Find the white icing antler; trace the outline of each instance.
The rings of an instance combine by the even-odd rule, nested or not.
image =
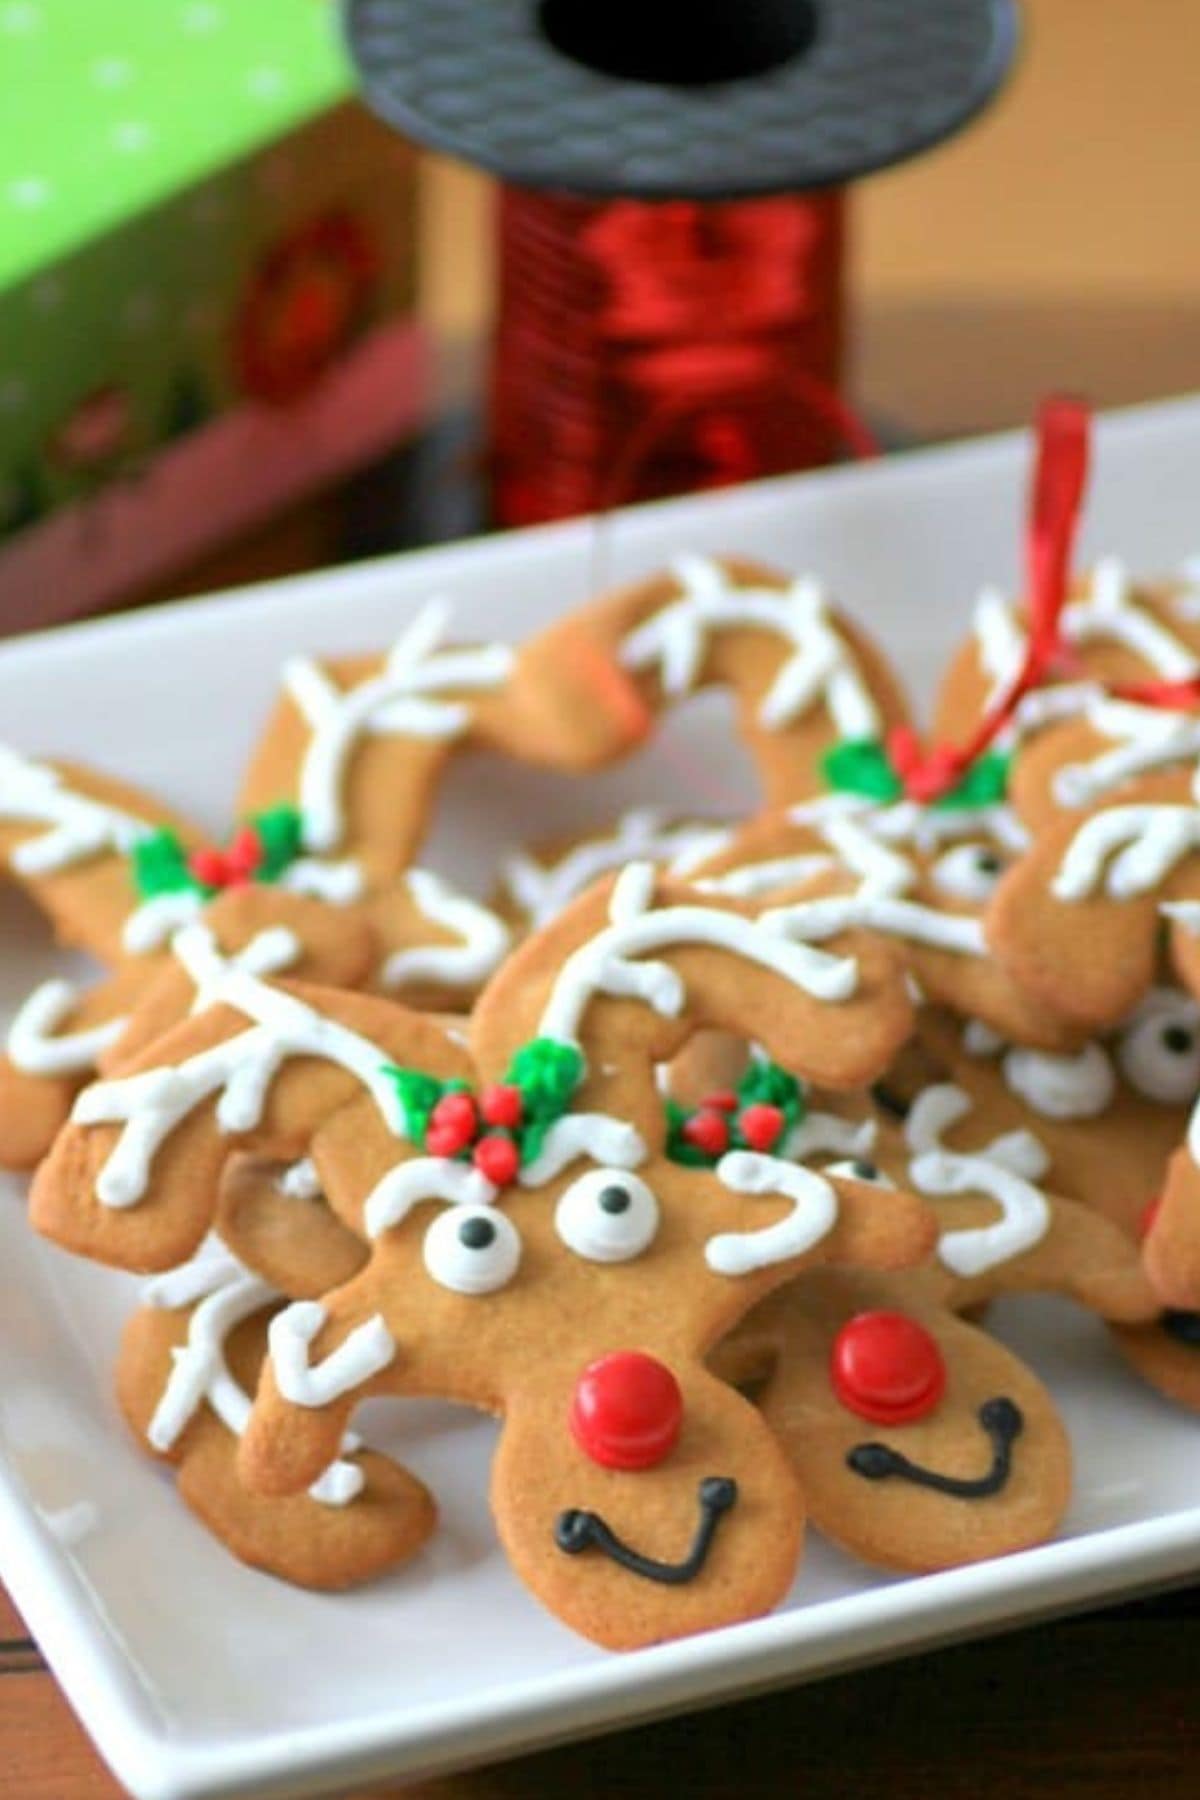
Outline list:
[[[390,1365],[396,1354],[396,1343],[380,1313],[356,1327],[336,1349],[315,1366],[309,1359],[310,1346],[330,1318],[320,1301],[295,1302],[273,1318],[269,1328],[269,1352],[278,1390],[289,1403],[307,1408],[319,1408],[355,1389]]]
[[[62,979],[52,979],[33,990],[18,1011],[10,1026],[6,1048],[12,1066],[27,1074],[50,1077],[78,1074],[94,1068],[100,1057],[118,1041],[128,1021],[122,1017],[89,1028],[67,1033],[58,1029],[84,998],[81,986]]]
[[[1088,595],[1067,604],[1061,616],[1060,627],[1063,638],[1074,646],[1098,641],[1119,644],[1144,660],[1164,680],[1182,680],[1200,671],[1200,657],[1165,627],[1151,611],[1140,605],[1123,563],[1110,556],[1096,563]],[[988,588],[981,595],[975,611],[974,630],[980,664],[993,681],[985,704],[990,707],[1006,694],[1022,665],[1027,641],[1014,606],[997,590]]]
[[[400,1138],[406,1130],[399,1094],[387,1073],[388,1056],[366,1038],[324,1017],[296,997],[273,988],[221,958],[205,928],[191,926],[182,938],[181,959],[204,976],[209,1005],[226,1004],[255,1022],[251,1029],[174,1065],[91,1085],[78,1097],[71,1117],[83,1126],[121,1122],[124,1127],[97,1177],[96,1194],[102,1204],[117,1209],[134,1205],[145,1195],[154,1155],[177,1125],[211,1095],[220,1094],[215,1121],[223,1133],[252,1131],[261,1118],[271,1084],[289,1057],[311,1057],[337,1064],[368,1089],[389,1129]]]
[[[469,706],[435,697],[448,690],[484,690],[498,687],[508,676],[514,663],[511,649],[497,645],[439,651],[449,621],[449,608],[442,602],[433,602],[423,609],[391,650],[382,673],[344,692],[309,658],[292,658],[283,669],[283,682],[313,733],[301,768],[299,800],[306,847],[324,852],[335,848],[343,836],[342,794],[347,764],[358,738],[365,733],[439,739],[459,736],[472,720]]]
[[[907,900],[861,894],[822,897],[775,909],[760,915],[760,924],[811,942],[819,942],[849,929],[858,928],[904,938],[940,950],[976,956],[984,956],[987,947],[982,919],[974,916],[939,911]]]
[[[714,1168],[718,1179],[727,1188],[741,1194],[782,1196],[792,1200],[794,1210],[778,1222],[753,1232],[720,1234],[707,1241],[704,1260],[715,1273],[736,1277],[804,1254],[829,1233],[836,1221],[838,1209],[837,1193],[830,1182],[814,1172],[774,1156],[745,1151],[733,1151],[723,1156]]]
[[[219,1240],[210,1237],[192,1261],[146,1284],[143,1294],[144,1304],[171,1310],[194,1305],[185,1345],[172,1351],[173,1369],[145,1434],[152,1448],[164,1453],[173,1447],[202,1404],[206,1403],[231,1433],[238,1437],[244,1434],[251,1412],[251,1400],[232,1375],[225,1359],[225,1342],[236,1326],[281,1298],[272,1286],[251,1273]],[[339,1459],[308,1490],[310,1497],[324,1504],[341,1507],[356,1498],[365,1484],[361,1468]],[[352,1454],[361,1444],[352,1434],[345,1435],[341,1450]]]
[[[635,859],[665,864],[671,872],[682,875],[726,846],[731,834],[729,828],[697,822],[670,822],[660,808],[631,809],[618,819],[615,830],[607,837],[575,846],[556,863],[546,866],[521,851],[505,859],[501,872],[504,885],[535,927],[547,923],[592,882]]]
[[[425,918],[459,935],[462,941],[455,945],[420,945],[397,951],[387,958],[378,977],[385,988],[393,990],[412,983],[427,982],[466,987],[478,986],[496,969],[510,947],[511,935],[503,921],[482,905],[455,890],[431,871],[413,869],[404,877],[411,897]]]
[[[766,730],[781,730],[823,700],[840,735],[850,738],[873,737],[881,729],[880,715],[848,644],[835,627],[819,584],[810,579],[797,580],[786,590],[739,586],[710,558],[691,555],[678,557],[671,570],[683,590],[680,596],[633,630],[621,644],[621,661],[636,672],[658,665],[665,693],[674,697],[690,692],[698,680],[710,633],[718,630],[756,628],[781,636],[791,651],[759,707],[759,721]]]
[[[28,997],[12,1022],[6,1048],[12,1065],[23,1072],[50,1077],[83,1073],[95,1068],[101,1057],[118,1042],[129,1022],[125,1016],[68,1034],[57,1029],[84,998],[80,986],[57,978],[40,985]],[[258,975],[277,973],[295,963],[303,948],[291,932],[278,928],[261,933],[227,963],[218,958],[221,975],[231,966]],[[203,977],[190,970],[198,984],[192,1011],[201,1011],[208,1003]],[[207,979],[214,974],[210,965]]]
[[[1155,889],[1183,859],[1200,849],[1200,807],[1177,804],[1134,804],[1106,809],[1086,820],[1072,837],[1050,886],[1055,897],[1065,902],[1081,901],[1100,888],[1111,898],[1125,900]]]
[[[1020,1129],[997,1138],[980,1151],[970,1154],[953,1152],[943,1145],[943,1133],[972,1110],[972,1101],[963,1090],[951,1084],[939,1084],[923,1091],[914,1102],[905,1125],[906,1142],[914,1155],[909,1167],[909,1177],[918,1191],[931,1196],[979,1192],[998,1202],[1003,1217],[993,1225],[945,1232],[939,1238],[938,1257],[955,1274],[969,1279],[1030,1249],[1044,1237],[1052,1221],[1047,1198],[1031,1183],[1045,1172],[1049,1162],[1043,1147],[1031,1133]]]
[[[9,855],[12,868],[25,877],[49,875],[105,852],[125,855],[154,828],[147,820],[70,790],[60,772],[26,759],[0,746],[0,820],[44,824],[50,828],[44,835],[21,842]]]
[[[1087,762],[1065,765],[1053,776],[1053,792],[1058,803],[1070,807],[1086,807],[1115,787],[1142,774],[1200,758],[1200,720],[1182,713],[1101,698],[1087,708],[1087,721],[1098,733],[1121,742]]]
[[[586,1006],[596,994],[635,998],[667,1018],[680,1015],[685,1001],[684,985],[675,970],[663,961],[636,961],[648,952],[684,944],[707,944],[771,969],[813,997],[830,1002],[846,1000],[856,991],[858,969],[854,958],[833,958],[796,941],[801,935],[782,914],[780,923],[771,923],[772,914],[753,920],[697,904],[652,910],[656,872],[652,864],[633,863],[624,870],[614,885],[609,907],[610,925],[573,952],[559,972],[539,1024],[539,1035],[575,1043]]]

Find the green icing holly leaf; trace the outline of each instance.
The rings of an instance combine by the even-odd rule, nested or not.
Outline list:
[[[871,738],[845,739],[827,750],[820,761],[826,783],[836,791],[859,794],[880,802],[892,801],[901,797],[903,790],[901,781],[890,763],[885,746],[880,740]]]
[[[1003,801],[1006,795],[1011,757],[1003,753],[989,752],[978,757],[957,784],[933,803],[936,808],[949,810],[991,806]]]
[[[755,1103],[774,1106],[782,1112],[785,1123],[779,1141],[780,1148],[805,1115],[806,1105],[804,1090],[797,1078],[779,1065],[772,1062],[756,1060],[749,1065],[737,1085],[738,1113]],[[736,1144],[742,1143],[735,1116],[733,1123],[732,1141]]]
[[[431,1112],[450,1085],[416,1070],[385,1064],[385,1073],[396,1085],[404,1112],[406,1133],[409,1139],[420,1148],[424,1148]],[[462,1081],[452,1085],[460,1089],[466,1086]]]
[[[208,892],[189,869],[187,852],[175,831],[162,827],[136,843],[132,852],[132,875],[137,892],[143,900],[184,891],[203,893]]]
[[[548,1038],[537,1038],[524,1045],[512,1058],[504,1080],[520,1089],[525,1117],[547,1117],[555,1120],[565,1112],[584,1075],[584,1059],[579,1047]]]
[[[275,883],[297,859],[303,851],[302,822],[300,811],[294,806],[283,804],[254,815],[250,823],[257,836],[264,856],[254,879],[261,883]]]
[[[524,1165],[536,1159],[553,1124],[568,1110],[574,1095],[584,1076],[584,1057],[577,1046],[548,1038],[537,1038],[524,1045],[511,1060],[504,1080],[519,1089],[522,1097],[522,1124],[519,1137],[521,1161]]]

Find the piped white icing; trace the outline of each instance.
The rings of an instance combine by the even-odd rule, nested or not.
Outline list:
[[[823,701],[839,734],[846,739],[877,736],[881,728],[880,714],[847,640],[838,632],[819,584],[808,578],[797,579],[787,590],[738,586],[715,560],[690,554],[675,559],[671,570],[682,592],[626,636],[620,652],[623,665],[637,672],[658,666],[665,693],[676,698],[695,689],[711,634],[718,630],[756,628],[779,636],[789,652],[759,708],[759,722],[765,730],[781,730]]]
[[[546,866],[522,851],[507,857],[500,871],[505,887],[536,929],[558,915],[572,899],[605,874],[625,866],[630,860],[649,860],[666,865],[672,873],[683,875],[724,848],[731,835],[729,829],[700,822],[672,821],[658,808],[638,808],[621,815],[612,834],[574,846],[557,862]]]
[[[301,657],[291,659],[283,669],[283,684],[310,727],[311,737],[300,771],[299,798],[306,848],[323,853],[335,849],[345,833],[342,798],[348,763],[360,738],[366,733],[433,739],[458,737],[469,728],[470,706],[438,697],[448,690],[492,690],[506,680],[514,663],[511,649],[497,645],[455,650],[439,650],[449,622],[449,608],[437,600],[425,607],[395,644],[380,673],[349,690],[341,690],[315,661]]]
[[[281,1298],[275,1289],[249,1271],[218,1239],[210,1238],[191,1262],[148,1283],[142,1296],[145,1304],[172,1310],[193,1305],[185,1344],[172,1351],[173,1368],[145,1433],[154,1450],[169,1452],[205,1402],[234,1436],[243,1436],[251,1413],[251,1401],[227,1367],[224,1343],[236,1326]],[[326,1505],[345,1506],[363,1490],[364,1476],[359,1466],[338,1458],[308,1490],[310,1497]],[[347,1433],[341,1449],[353,1453],[360,1441]]]
[[[1114,747],[1085,762],[1064,765],[1055,772],[1052,785],[1055,799],[1064,807],[1088,807],[1125,781],[1180,763],[1194,763],[1200,756],[1200,720],[1186,714],[1103,698],[1088,708],[1087,721],[1099,734],[1117,741]]]
[[[484,982],[502,961],[510,946],[511,934],[502,920],[482,905],[454,890],[438,876],[427,870],[413,869],[404,877],[411,897],[423,917],[457,935],[461,942],[447,945],[415,945],[395,952],[387,958],[379,975],[383,987],[392,991],[411,984],[426,982],[455,987],[474,987]]]
[[[293,1405],[318,1409],[361,1386],[393,1362],[398,1348],[381,1314],[376,1314],[356,1327],[340,1345],[316,1365],[310,1362],[311,1345],[328,1321],[328,1311],[319,1301],[298,1301],[273,1317],[269,1329],[269,1353],[276,1384],[283,1398]]]
[[[831,1183],[819,1174],[778,1157],[747,1151],[732,1151],[723,1156],[714,1169],[720,1183],[740,1194],[784,1196],[792,1202],[792,1211],[778,1222],[753,1232],[721,1233],[709,1239],[705,1248],[705,1262],[714,1273],[735,1278],[807,1253],[831,1231],[838,1216],[838,1197]]]
[[[1142,658],[1162,680],[1186,679],[1200,671],[1200,658],[1139,602],[1124,566],[1117,558],[1106,557],[1096,563],[1088,593],[1064,607],[1059,624],[1065,642],[1077,646],[1093,642],[1117,643]],[[1026,651],[1026,637],[1013,604],[995,589],[986,589],[977,604],[974,622],[975,640],[980,663],[992,683],[986,703],[989,707],[1004,695],[1019,671]]]
[[[1045,1117],[1063,1120],[1094,1118],[1106,1111],[1116,1093],[1116,1079],[1108,1056],[1099,1044],[1089,1043],[1075,1055],[1056,1055],[1020,1046],[1009,1048],[1002,1059],[1004,1078],[1009,1089]]]
[[[1055,897],[1067,903],[1083,900],[1101,888],[1112,899],[1128,899],[1151,891],[1169,876],[1180,862],[1200,848],[1200,807],[1177,804],[1134,804],[1107,808],[1084,821],[1069,843],[1050,886]]]
[[[49,827],[44,834],[24,840],[13,849],[8,859],[17,873],[30,878],[56,873],[106,852],[125,856],[153,829],[149,822],[121,809],[74,792],[59,771],[31,761],[4,747],[0,747],[0,820],[19,823],[43,824]]]
[[[183,959],[206,971],[210,1004],[225,1004],[254,1021],[253,1027],[182,1062],[91,1085],[79,1095],[72,1113],[73,1121],[84,1126],[118,1123],[124,1126],[98,1174],[95,1191],[102,1204],[116,1209],[134,1205],[145,1195],[155,1154],[177,1125],[212,1094],[220,1095],[216,1110],[217,1129],[229,1133],[249,1132],[259,1123],[272,1082],[290,1057],[310,1057],[339,1065],[369,1091],[388,1128],[400,1138],[406,1130],[400,1095],[387,1073],[388,1056],[370,1041],[319,1014],[295,996],[271,987],[227,962],[220,974],[211,963],[220,954],[205,927],[190,927],[180,952]]]
[[[906,1140],[913,1155],[909,1165],[909,1177],[917,1191],[931,1196],[979,1192],[998,1202],[1002,1215],[996,1224],[941,1233],[938,1246],[939,1259],[954,1273],[968,1280],[1025,1252],[1041,1241],[1051,1225],[1051,1212],[1046,1196],[1031,1184],[1044,1172],[1048,1162],[1043,1148],[1030,1133],[1015,1131],[972,1154],[949,1151],[942,1143],[944,1132],[970,1112],[973,1104],[964,1091],[950,1084],[939,1084],[923,1091],[914,1102],[905,1125]]]
[[[776,909],[760,915],[760,924],[791,931],[809,942],[818,942],[855,927],[894,936],[953,953],[982,957],[986,950],[983,922],[979,917],[946,913],[907,900],[852,894],[829,896]]]
[[[640,1133],[629,1123],[604,1114],[588,1113],[568,1113],[553,1123],[547,1131],[538,1154],[521,1169],[518,1179],[522,1186],[532,1187],[554,1178],[580,1156],[586,1156],[594,1162],[628,1170],[639,1166],[649,1153]]]
[[[457,1206],[481,1206],[491,1204],[499,1190],[476,1168],[447,1157],[419,1156],[397,1164],[383,1175],[364,1203],[363,1215],[367,1236],[373,1240],[404,1220],[417,1204],[427,1201],[435,1201]]]
[[[78,1074],[94,1069],[100,1057],[118,1041],[127,1024],[123,1017],[67,1034],[58,1030],[65,1020],[80,1004],[84,994],[77,985],[60,978],[44,982],[29,995],[11,1023],[6,1046],[9,1059],[18,1070],[32,1075],[52,1077]]]
[[[630,864],[615,881],[609,908],[610,925],[578,948],[561,967],[542,1015],[537,1034],[568,1042],[576,1042],[584,1011],[596,994],[638,999],[665,1017],[679,1016],[686,997],[680,975],[665,962],[636,960],[648,952],[685,944],[706,944],[766,967],[820,1001],[835,1002],[851,998],[857,986],[857,965],[854,959],[830,957],[801,942],[804,924],[794,924],[785,910],[753,920],[698,904],[652,909],[656,872],[652,864]]]

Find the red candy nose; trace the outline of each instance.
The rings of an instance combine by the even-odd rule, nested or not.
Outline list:
[[[578,1379],[569,1415],[572,1434],[587,1455],[602,1466],[630,1471],[650,1468],[662,1460],[674,1446],[681,1428],[683,1405],[680,1387],[670,1370],[650,1356],[630,1351],[611,1353],[588,1366]]]
[[[838,1400],[848,1409],[873,1422],[883,1424],[902,1424],[921,1418],[934,1409],[944,1393],[946,1374],[944,1362],[936,1340],[923,1326],[901,1313],[880,1311],[859,1314],[842,1327],[834,1342],[831,1358],[831,1381]]]

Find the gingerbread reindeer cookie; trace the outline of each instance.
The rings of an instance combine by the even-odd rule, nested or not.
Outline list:
[[[324,663],[298,656],[284,667],[284,693],[252,761],[240,801],[241,826],[226,848],[204,845],[198,833],[138,797],[77,771],[40,771],[12,756],[0,761],[0,828],[12,841],[11,861],[65,935],[116,967],[114,977],[89,995],[59,981],[36,991],[22,1011],[0,1073],[0,1159],[24,1167],[35,1163],[74,1094],[125,1028],[143,983],[152,984],[173,932],[201,917],[229,889],[262,889],[278,897],[281,914],[294,894],[334,908],[350,934],[368,926],[375,939],[374,963],[363,979],[422,1007],[468,1003],[508,948],[509,931],[499,918],[428,871],[408,866],[426,827],[436,782],[457,749],[479,745],[569,768],[573,743],[540,717],[537,678],[517,676],[514,653],[505,646],[443,647],[449,615],[437,604],[419,614],[386,657]]]
[[[893,1267],[923,1256],[932,1240],[925,1205],[844,1176],[821,1176],[770,1151],[799,1120],[798,1088],[778,1069],[776,1095],[744,1106],[732,1148],[711,1170],[673,1162],[654,1068],[704,1025],[756,1033],[777,1065],[856,1087],[884,1064],[908,1025],[903,982],[867,941],[816,951],[795,938],[788,917],[751,919],[735,905],[656,883],[652,868],[637,865],[591,892],[519,951],[488,987],[472,1020],[470,1056],[446,1037],[436,1059],[427,1036],[378,1052],[374,1070],[386,1087],[349,1104],[329,1086],[308,1147],[324,1193],[373,1245],[366,1268],[331,1294],[287,1308],[270,1326],[270,1354],[239,1460],[250,1487],[265,1494],[303,1493],[336,1456],[356,1402],[371,1394],[440,1394],[505,1415],[491,1492],[500,1535],[518,1572],[550,1609],[601,1643],[624,1648],[762,1612],[785,1592],[800,1548],[803,1507],[793,1476],[752,1408],[703,1370],[702,1354],[753,1301],[807,1262],[831,1259]],[[244,1029],[228,1007],[176,1034],[169,1058],[176,1075]],[[181,1182],[160,1122],[145,1122],[140,1143],[159,1203],[177,1204]],[[201,1136],[205,1169],[230,1153],[210,1103],[175,1112],[173,1138]],[[71,1126],[96,1142],[76,1145],[93,1181],[121,1148],[111,1126]],[[84,1110],[140,1125],[127,1077],[125,1093],[105,1095]]]

